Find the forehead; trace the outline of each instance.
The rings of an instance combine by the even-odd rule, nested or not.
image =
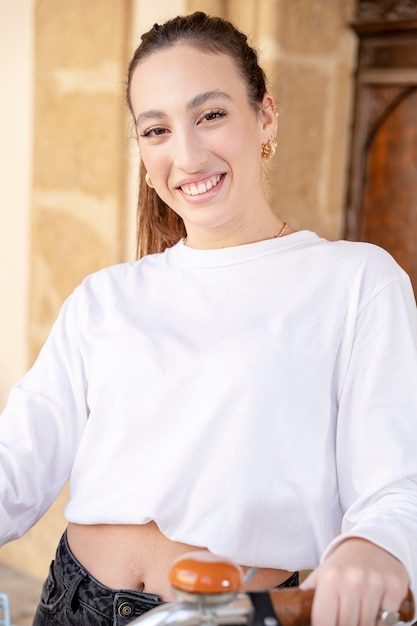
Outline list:
[[[187,44],[177,44],[172,47],[155,52],[141,61],[134,70],[131,83],[131,101],[136,115],[143,109],[173,106],[188,102],[197,94],[212,91],[221,91],[228,94],[236,104],[243,104],[242,99],[247,103],[246,85],[235,64],[229,55],[221,53],[211,53],[203,51]]]

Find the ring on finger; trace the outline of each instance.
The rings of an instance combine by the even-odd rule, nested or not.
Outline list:
[[[378,616],[381,621],[388,626],[395,626],[400,620],[400,616],[399,612],[390,611],[382,608],[379,611]]]

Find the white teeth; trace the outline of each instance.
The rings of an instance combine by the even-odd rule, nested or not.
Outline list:
[[[193,196],[202,194],[216,186],[221,180],[221,175],[216,175],[218,176],[214,176],[205,182],[198,183],[198,185],[195,184],[185,185],[181,187],[182,191],[187,195],[191,195]]]

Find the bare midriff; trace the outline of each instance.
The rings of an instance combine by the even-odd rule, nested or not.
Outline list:
[[[157,594],[162,600],[169,601],[174,599],[169,585],[168,576],[171,565],[176,558],[187,552],[198,549],[191,545],[172,541],[165,536],[153,521],[144,525],[81,525],[69,523],[67,531],[68,542],[71,550],[75,557],[94,578],[104,585],[113,589],[127,589]],[[246,587],[252,589],[270,589],[282,583],[292,574],[287,570],[259,568]],[[244,572],[251,568],[241,565]]]

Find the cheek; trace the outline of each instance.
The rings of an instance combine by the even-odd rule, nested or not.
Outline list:
[[[233,169],[234,165],[239,161],[244,158],[247,151],[247,145],[244,140],[240,131],[235,128],[232,132],[224,133],[221,136],[211,137],[206,141],[206,148],[210,154],[216,158],[220,162],[226,164]]]
[[[259,144],[259,153],[260,151],[260,141],[256,127],[240,125],[235,128],[233,132],[229,134],[225,142],[225,150],[235,159],[244,159],[246,160],[253,155],[257,155],[258,151],[258,142]]]
[[[150,175],[153,181],[160,180],[163,178],[166,173],[167,167],[167,160],[162,152],[150,149],[145,146],[144,148],[140,145],[140,153],[141,159],[146,170]]]
[[[161,150],[157,150],[146,148],[141,150],[141,159],[146,172],[148,172],[157,193],[162,200],[171,207],[172,202],[171,191],[169,187],[169,181],[171,169],[172,169],[169,157]]]

